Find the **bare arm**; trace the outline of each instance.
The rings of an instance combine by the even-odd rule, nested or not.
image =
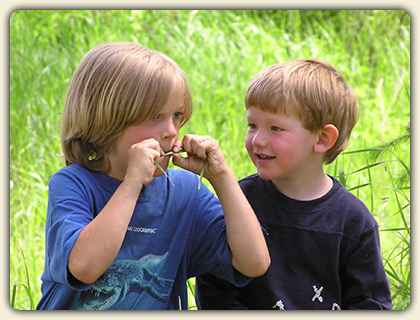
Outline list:
[[[228,243],[232,253],[232,265],[239,271],[248,276],[253,277],[260,276],[265,273],[270,264],[270,259],[267,247],[258,221],[253,211],[243,193],[232,171],[230,169],[218,177],[211,180],[210,181],[215,190],[223,208],[225,217]]]
[[[132,146],[129,151],[129,161],[125,178],[101,212],[83,229],[78,237],[69,257],[68,267],[73,276],[84,283],[92,283],[104,273],[112,263],[120,250],[123,241],[139,195],[143,185],[147,185],[153,178],[155,168],[154,163],[154,159],[160,156],[158,141],[152,140],[146,140]]]
[[[177,147],[182,146],[189,155],[189,157],[185,159],[178,155],[174,156],[173,160],[174,164],[199,174],[204,163],[203,159],[207,159],[206,169],[204,175],[211,183],[221,203],[224,213],[226,223],[227,237],[232,257],[232,265],[239,271],[245,275],[252,277],[256,277],[265,273],[270,264],[270,259],[268,250],[258,221],[252,209],[242,191],[233,173],[227,165],[222,152],[215,140],[209,137],[203,137],[191,135],[186,135],[182,140],[177,142]]]

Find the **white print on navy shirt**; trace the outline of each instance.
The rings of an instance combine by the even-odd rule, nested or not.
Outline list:
[[[142,233],[146,233],[155,234],[157,232],[158,228],[150,228],[144,227],[128,226],[127,229],[127,231]]]
[[[283,301],[282,300],[278,300],[272,308],[278,308],[278,310],[285,310],[284,307]]]
[[[323,288],[323,286],[322,285],[319,289],[315,286],[317,285],[313,285],[312,287],[315,293],[315,294],[312,299],[312,301],[315,301],[317,298],[322,304],[323,300],[323,297],[321,295]],[[335,303],[333,303],[331,311],[332,310],[341,310],[341,308],[339,304]]]
[[[314,300],[317,299],[321,302],[323,302],[323,298],[321,295],[323,288],[322,286],[318,289],[314,284],[313,288],[315,292],[315,295],[312,299],[312,301],[316,301]],[[272,307],[273,309],[284,310],[286,309],[282,300],[278,300]],[[331,310],[341,310],[341,308],[339,304],[335,303],[333,303]]]
[[[317,285],[314,285],[312,286],[315,293],[315,294],[312,299],[312,301],[316,301],[314,300],[317,299],[322,303],[323,301],[323,297],[321,295],[323,289],[322,285],[319,289],[315,286]]]
[[[335,303],[334,302],[331,310],[341,310],[341,308],[339,304]]]

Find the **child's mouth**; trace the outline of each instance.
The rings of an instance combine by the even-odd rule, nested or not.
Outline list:
[[[271,160],[276,158],[276,157],[263,154],[256,154],[258,160],[262,161],[266,161]]]
[[[175,154],[184,153],[185,153],[185,151],[182,147],[178,152],[173,152],[172,150],[165,152],[164,150],[164,156],[171,156]]]

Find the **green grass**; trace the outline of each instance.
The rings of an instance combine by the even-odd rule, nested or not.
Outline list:
[[[65,164],[60,156],[60,114],[67,89],[73,73],[86,52],[102,43],[116,41],[134,42],[164,53],[174,59],[188,75],[193,97],[194,111],[192,118],[181,130],[181,134],[190,133],[210,135],[218,140],[228,162],[238,179],[255,172],[244,146],[246,128],[244,98],[247,87],[252,77],[265,66],[288,60],[313,57],[328,61],[342,73],[356,92],[362,108],[361,117],[353,132],[348,151],[325,169],[336,176],[367,205],[379,223],[383,258],[392,291],[395,309],[404,309],[410,301],[410,139],[390,143],[407,133],[406,129],[410,124],[410,16],[404,11],[367,10],[325,11],[216,10],[210,11],[25,11],[15,11],[10,18],[10,287],[11,301],[16,309],[33,309],[39,300],[44,258],[44,229],[48,192],[47,185],[51,175]],[[189,307],[196,307],[192,298]]]

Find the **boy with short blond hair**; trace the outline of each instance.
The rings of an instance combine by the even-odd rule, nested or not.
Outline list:
[[[331,162],[347,147],[351,131],[359,118],[356,97],[339,72],[329,64],[321,60],[307,59],[277,64],[264,69],[252,79],[246,95],[245,102],[247,113],[248,130],[245,143],[249,155],[259,173],[242,179],[240,185],[263,227],[272,262],[266,274],[253,280],[243,288],[238,288],[209,274],[197,277],[196,298],[198,306],[202,309],[296,309],[300,310],[321,309],[390,309],[392,305],[389,288],[380,253],[378,225],[365,205],[335,179],[324,172],[322,164]]]

